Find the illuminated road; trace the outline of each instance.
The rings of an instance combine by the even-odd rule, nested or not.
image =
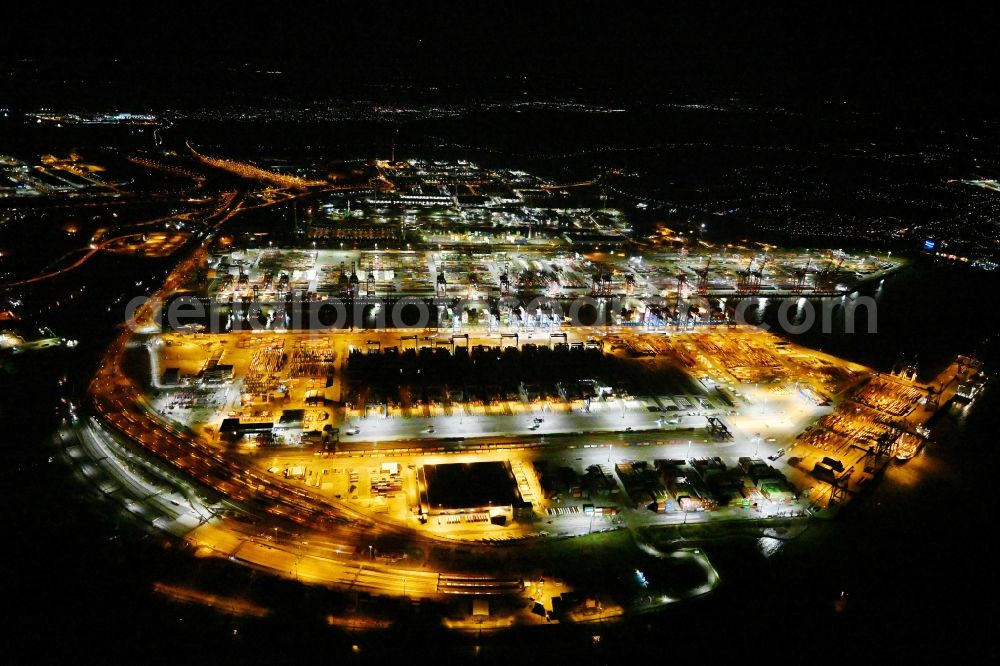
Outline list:
[[[88,420],[61,431],[60,438],[67,456],[82,475],[147,525],[185,539],[193,548],[196,556],[217,556],[303,582],[417,598],[453,594],[459,580],[464,593],[487,594],[507,594],[520,587],[519,579],[496,580],[489,577],[442,575],[432,570],[388,565],[377,560],[353,527],[333,528],[320,533],[289,531],[278,521],[240,509],[234,503],[210,504],[204,494],[178,474],[166,470],[140,455],[131,452],[97,422]],[[238,518],[224,517],[236,510]]]
[[[7,283],[4,287],[18,287],[43,281],[64,275],[80,267],[96,254],[116,242],[135,235],[133,232],[121,235],[102,239],[97,243],[92,243],[86,250],[83,256],[73,263],[60,269],[15,282]],[[225,215],[227,211],[234,212],[239,209],[236,200],[236,193],[230,193],[221,201],[218,209],[206,215],[205,221],[208,222],[219,216],[225,216],[218,221],[223,221],[229,217]],[[157,223],[167,219],[176,219],[177,216],[166,218],[160,218],[136,224],[131,226],[140,227]]]

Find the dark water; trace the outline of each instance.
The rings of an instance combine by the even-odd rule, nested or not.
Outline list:
[[[778,315],[780,301],[769,299],[763,315],[751,309],[746,310],[750,323],[765,321],[775,332],[782,333],[800,343],[868,366],[881,371],[889,371],[899,359],[916,360],[921,378],[930,379],[948,364],[957,353],[976,354],[988,365],[995,366],[1000,349],[991,296],[1000,286],[1000,275],[945,263],[936,263],[922,257],[883,280],[867,283],[850,295],[870,297],[875,303],[873,321],[869,320],[867,307],[858,305],[854,313],[854,333],[846,329],[844,307],[834,298],[835,308],[829,318],[829,331],[822,330],[822,303],[813,303],[817,319],[812,329],[800,334],[790,333],[781,328]],[[793,323],[798,323],[793,306],[788,314]]]
[[[522,628],[496,637],[458,636],[442,629],[433,608],[416,609],[393,600],[379,610],[399,618],[393,628],[377,634],[350,633],[326,627],[323,618],[358,603],[356,599],[269,578],[223,563],[206,563],[169,548],[157,538],[144,535],[110,503],[99,502],[59,462],[48,463],[52,451],[43,444],[57,421],[57,378],[68,372],[70,392],[81,389],[101,348],[114,331],[111,318],[102,327],[90,322],[92,337],[81,348],[10,359],[0,379],[5,530],[10,558],[3,570],[5,633],[35,656],[97,654],[119,659],[175,660],[178,654],[205,659],[252,661],[325,655],[335,660],[353,659],[352,644],[361,646],[361,657],[377,660],[413,651],[464,661],[478,654],[481,661],[546,660],[610,663],[666,655],[750,658],[779,655],[807,658],[837,654],[849,660],[928,653],[981,658],[996,646],[987,627],[996,610],[994,524],[990,517],[998,390],[988,390],[969,414],[943,414],[936,422],[934,443],[906,465],[891,467],[878,489],[831,521],[815,521],[800,538],[790,541],[738,539],[701,543],[721,573],[723,585],[707,598],[617,626]],[[984,291],[967,287],[971,281],[990,277],[921,263],[886,280],[879,298],[878,334],[803,334],[801,341],[885,370],[900,353],[916,354],[930,368],[946,361],[953,353],[969,351],[994,331],[977,309]],[[177,582],[253,599],[276,610],[271,619],[249,620],[160,600],[151,591],[156,581]],[[61,324],[70,329],[82,313],[67,312]],[[996,348],[985,346],[984,357],[992,359]],[[834,603],[843,592],[847,603]]]
[[[996,605],[995,547],[989,516],[994,477],[991,465],[1000,409],[1000,392],[993,386],[982,395],[971,410],[951,409],[935,417],[932,441],[918,457],[903,465],[891,465],[877,489],[841,512],[835,521],[815,521],[803,536],[787,542],[704,544],[728,583],[703,605],[707,614],[738,615],[737,633],[753,639],[809,649],[817,655],[838,652],[847,659],[939,654],[981,657],[996,650],[987,626]],[[917,357],[922,377],[932,377],[958,353],[976,352],[994,369],[997,355],[996,326],[988,311],[988,297],[998,285],[997,276],[953,266],[920,262],[860,291],[875,297],[878,305],[877,332],[846,333],[837,319],[832,334],[813,330],[796,337],[800,342],[884,371],[900,357]],[[772,306],[763,319],[776,323]]]

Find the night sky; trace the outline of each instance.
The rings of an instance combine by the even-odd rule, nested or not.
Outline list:
[[[0,26],[0,54],[21,64],[7,66],[6,99],[29,99],[75,92],[93,97],[106,90],[157,99],[213,96],[231,84],[254,88],[258,94],[291,94],[303,97],[343,94],[346,87],[382,82],[445,88],[444,93],[475,97],[508,92],[533,95],[610,96],[649,100],[706,93],[797,105],[837,102],[909,113],[980,114],[998,105],[989,83],[997,49],[989,9],[942,8],[936,12],[914,13],[905,7],[845,11],[839,3],[807,4],[779,11],[744,5],[661,11],[596,3],[542,8],[502,5],[422,6],[408,13],[392,3],[373,3],[361,11],[283,12],[272,4],[252,11],[240,6],[202,7],[196,12],[139,13],[18,9]],[[281,78],[240,79],[241,71],[281,70]]]

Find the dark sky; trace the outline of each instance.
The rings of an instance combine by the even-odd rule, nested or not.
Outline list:
[[[125,3],[116,11],[70,11],[42,6],[16,10],[0,27],[0,52],[8,58],[32,58],[30,69],[17,75],[18,95],[52,78],[119,80],[167,91],[218,87],[219,68],[247,63],[282,70],[297,89],[316,94],[343,91],[342,86],[378,81],[405,81],[417,86],[454,85],[473,95],[497,91],[497,82],[525,76],[532,93],[575,91],[652,98],[686,92],[739,95],[797,101],[847,98],[883,106],[986,109],[997,107],[992,81],[997,52],[994,15],[943,4],[938,12],[916,14],[905,6],[876,9],[802,2],[781,10],[738,4],[679,7],[674,3],[647,3],[627,11],[617,4],[565,3],[546,7],[491,2],[454,4],[366,3],[363,11],[314,11],[300,5],[272,3],[251,11],[234,4],[186,11],[157,9],[153,17],[139,16]],[[663,4],[669,11],[651,11]]]

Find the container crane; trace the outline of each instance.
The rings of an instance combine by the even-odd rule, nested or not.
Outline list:
[[[697,271],[698,278],[697,285],[697,290],[699,294],[703,296],[707,294],[709,285],[708,278],[708,274],[712,261],[712,256],[708,256],[704,267]]]

